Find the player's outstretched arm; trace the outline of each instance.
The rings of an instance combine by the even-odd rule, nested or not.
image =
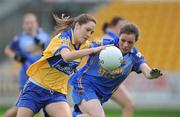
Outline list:
[[[100,46],[98,47],[92,48],[80,50],[75,51],[71,52],[69,49],[65,48],[61,50],[61,54],[62,58],[66,61],[71,61],[76,59],[81,58],[84,56],[99,52],[106,47],[104,46]]]
[[[151,69],[146,63],[142,63],[144,64],[141,64],[140,68],[142,72],[145,76],[146,78],[150,79],[154,79],[158,78],[163,75],[160,70],[155,68]]]

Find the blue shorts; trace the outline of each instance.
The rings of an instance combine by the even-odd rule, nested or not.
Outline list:
[[[84,80],[83,77],[81,81],[82,81],[81,85],[80,83],[75,83],[71,85],[73,85],[72,94],[72,98],[75,104],[78,104],[76,105],[80,104],[83,99],[87,101],[90,100],[94,99],[98,99],[100,102],[102,104],[108,101],[109,99],[112,95],[112,93],[107,93],[107,94],[103,92],[101,92],[103,91],[99,89],[93,85],[94,84],[87,80],[88,79],[92,79],[93,77],[94,76],[84,75],[83,74]]]
[[[16,104],[17,107],[25,107],[31,109],[35,114],[40,111],[41,108],[45,108],[48,104],[56,102],[67,102],[66,95],[65,95],[61,93],[46,89],[39,86],[29,81],[28,81],[21,93],[21,94]]]
[[[75,88],[72,89],[72,97],[73,101],[75,104],[73,110],[72,116],[75,117],[78,115],[82,114],[82,113],[79,108],[78,105],[82,102],[80,101],[84,100],[88,101],[94,99],[98,99],[102,105],[105,101],[100,97],[102,96],[97,95],[97,93],[90,87],[86,88],[88,87],[85,88],[85,86],[83,89]]]
[[[80,114],[81,114],[81,112],[79,108],[78,107],[79,103],[80,104],[82,100],[84,100],[88,101],[94,99],[98,99],[100,102],[102,104],[108,101],[108,100],[111,96],[111,94],[107,95],[101,95],[103,94],[99,92],[98,89],[95,88],[91,82],[90,84],[90,81],[83,79],[81,80],[82,82],[81,84],[77,83],[73,83],[72,86],[73,84],[72,95],[72,99],[75,104],[74,107],[73,113],[73,117],[75,117]],[[84,79],[86,77],[88,79],[89,77],[89,79],[93,78],[93,76],[85,75],[83,75]]]
[[[94,99],[98,99],[98,98],[94,90],[90,88],[89,88],[86,90],[77,88],[73,88],[72,91],[72,98],[75,104],[79,105],[83,99],[87,101],[90,100]]]
[[[77,89],[73,88],[72,91],[72,98],[75,104],[73,110],[72,116],[75,117],[80,114],[82,114],[79,108],[78,107],[78,106],[81,102],[83,99],[87,101],[94,99],[98,99],[98,98],[94,90],[89,89],[86,91],[82,91],[81,89]]]

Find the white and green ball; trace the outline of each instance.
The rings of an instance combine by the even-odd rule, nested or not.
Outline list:
[[[100,52],[99,57],[99,63],[101,66],[102,67],[107,70],[111,71],[117,69],[119,67],[120,67],[122,59],[123,61],[123,56],[119,48],[118,48],[114,46],[110,46],[108,47],[107,47],[103,50]]]

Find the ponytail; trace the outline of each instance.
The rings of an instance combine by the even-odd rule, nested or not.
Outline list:
[[[68,30],[66,29],[70,28],[74,29],[76,23],[79,23],[81,25],[85,24],[91,21],[95,23],[96,25],[96,19],[92,16],[88,14],[82,14],[75,18],[70,18],[69,16],[67,17],[63,17],[63,16],[62,14],[62,18],[59,18],[57,15],[53,14],[53,16],[57,24],[55,27],[55,34],[53,35],[56,35],[63,31]]]
[[[74,21],[73,18],[67,18],[69,17],[62,18],[64,17],[60,18],[56,15],[54,14],[53,14],[53,18],[55,19],[57,25],[54,27],[55,31],[55,34],[53,35],[56,35],[63,31],[64,31],[70,27],[72,27]]]

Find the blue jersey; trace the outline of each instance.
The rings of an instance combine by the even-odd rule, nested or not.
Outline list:
[[[115,45],[117,45],[119,42],[119,38],[114,32],[110,30],[106,30],[106,36],[107,34],[110,38],[111,36],[111,39],[113,39]],[[103,38],[103,40],[104,40],[104,39]]]
[[[69,82],[73,87],[72,94],[72,98],[75,104],[73,113],[73,117],[78,115],[82,113],[81,112],[77,106],[78,105],[80,104],[82,100],[86,100],[86,101],[94,99],[98,99],[102,105],[104,103],[112,96],[112,94],[116,89],[127,77],[130,73],[130,72],[134,71],[138,73],[140,73],[140,65],[145,62],[144,58],[136,48],[133,48],[130,52],[125,55],[123,55],[123,60],[121,65],[118,69],[111,71],[106,70],[100,66],[99,61],[99,56],[98,52],[97,54],[90,55],[86,63],[79,71],[70,77]],[[91,47],[94,47],[102,45],[114,44],[115,46],[119,44],[119,39],[117,35],[110,30],[106,30],[106,35],[104,35],[100,41],[101,43],[92,42]]]
[[[116,46],[117,44],[118,46],[119,41],[119,37],[113,32],[111,30],[107,30],[105,35],[99,40],[92,41],[91,47],[95,47],[103,45],[111,45],[109,44],[113,45],[112,44]]]
[[[91,87],[91,89],[94,89],[97,95],[103,98],[102,102],[102,103],[107,101],[111,96],[113,92],[127,77],[130,73],[130,72],[134,71],[138,73],[140,73],[140,65],[145,62],[144,58],[136,48],[133,48],[129,53],[123,56],[123,61],[121,65],[118,69],[111,71],[106,70],[101,67],[99,63],[99,54],[97,54],[89,56],[89,58],[86,65],[83,67],[76,73],[71,77],[69,81],[71,85],[73,85],[74,88],[77,89],[83,90],[84,87]]]
[[[10,44],[10,48],[15,52],[20,52],[24,53],[22,52],[26,53],[28,52],[28,48],[32,48],[36,46],[35,43],[34,37],[35,39],[35,37],[39,39],[41,39],[39,40],[43,42],[41,43],[43,43],[47,46],[49,43],[50,42],[49,35],[44,32],[40,27],[37,31],[37,34],[34,36],[28,34],[24,32],[17,36]]]
[[[27,58],[26,62],[21,64],[21,67],[19,73],[19,84],[21,89],[23,88],[25,83],[28,78],[28,76],[26,74],[26,70],[28,69],[29,65],[33,63],[38,60],[41,56],[40,52],[38,56],[37,54],[35,55],[31,54],[31,51],[29,51],[30,49],[35,48],[36,48],[37,44],[36,46],[34,38],[36,37],[43,43],[44,43],[45,46],[47,46],[50,40],[49,37],[49,35],[44,32],[40,27],[37,31],[37,34],[34,36],[28,34],[24,32],[17,36],[9,45],[12,51],[19,53]]]

